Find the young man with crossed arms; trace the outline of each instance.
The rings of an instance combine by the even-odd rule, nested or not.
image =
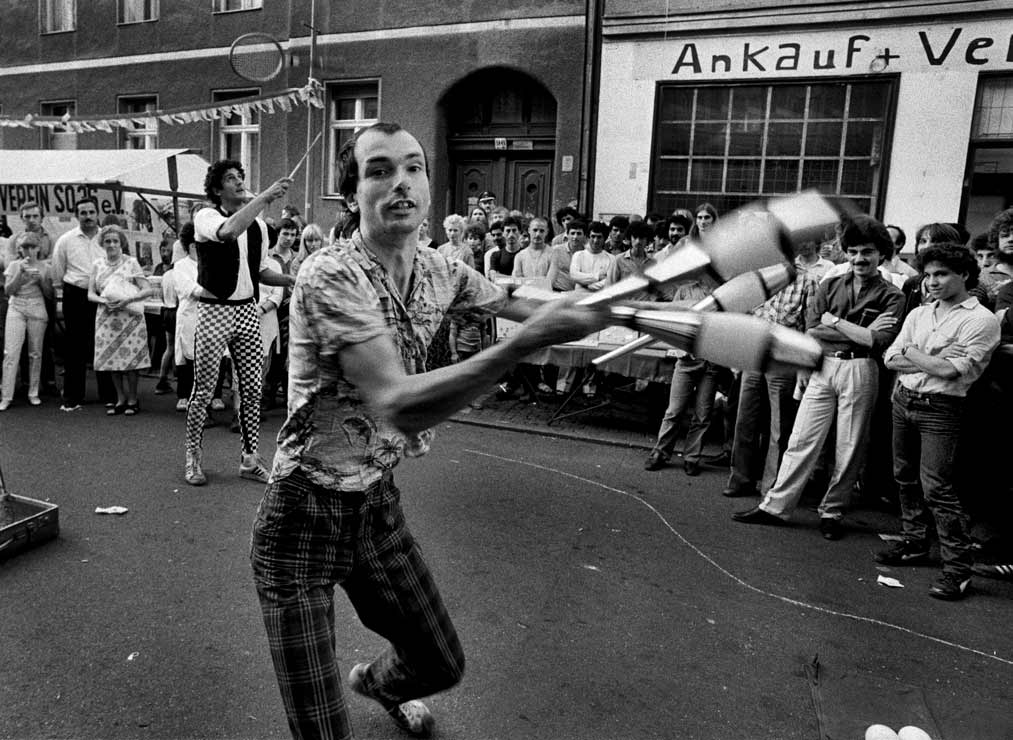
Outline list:
[[[967,518],[955,483],[958,448],[964,422],[966,397],[971,385],[981,376],[1000,340],[1000,324],[994,315],[967,292],[976,285],[979,270],[974,255],[963,245],[947,244],[927,247],[920,255],[926,287],[931,301],[914,309],[906,318],[899,335],[884,354],[884,364],[898,375],[892,399],[894,473],[900,495],[903,541],[877,554],[877,562],[892,565],[918,565],[929,561],[929,532],[933,524],[938,536],[944,573],[930,588],[929,595],[944,600],[959,600],[966,594],[974,559]]]

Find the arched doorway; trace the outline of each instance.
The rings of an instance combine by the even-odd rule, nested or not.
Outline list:
[[[496,194],[498,204],[533,215],[549,216],[552,202],[552,176],[555,153],[556,101],[544,86],[529,76],[513,70],[491,68],[474,73],[454,86],[444,97],[443,104],[447,125],[447,146],[450,164],[450,205],[455,212],[466,215],[484,190]]]

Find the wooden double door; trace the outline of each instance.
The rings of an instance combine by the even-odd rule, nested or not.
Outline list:
[[[477,204],[478,196],[485,191],[493,192],[497,198],[497,204],[528,214],[551,218],[553,157],[541,152],[526,156],[509,153],[490,158],[472,155],[455,161],[454,196],[454,211],[467,217],[471,209]]]

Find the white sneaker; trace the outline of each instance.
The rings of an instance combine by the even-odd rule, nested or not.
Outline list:
[[[38,396],[29,396],[28,399],[30,405],[35,406],[40,406],[42,402]]]
[[[422,701],[412,700],[391,706],[368,691],[365,687],[363,677],[368,667],[367,663],[360,663],[353,667],[349,675],[350,688],[355,692],[380,703],[398,726],[407,733],[417,737],[429,738],[434,728],[435,721],[428,707]]]
[[[0,401],[0,412],[7,411],[10,407],[13,401],[8,400]]]
[[[175,410],[181,412],[187,411],[188,407],[188,399],[184,398],[181,398],[176,401]]]
[[[219,398],[213,398],[210,404],[210,408],[215,411],[222,411],[226,408],[225,404],[223,400]]]
[[[206,484],[207,480],[202,470],[201,461],[201,451],[197,450],[193,451],[187,450],[185,454],[185,479],[188,484],[195,486],[200,486]]]
[[[256,453],[251,454],[242,454],[239,472],[241,478],[253,480],[263,483],[267,483],[269,476],[268,471]]]

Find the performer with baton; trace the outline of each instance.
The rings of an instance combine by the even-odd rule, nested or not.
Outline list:
[[[215,207],[202,208],[194,216],[198,269],[197,281],[203,290],[199,299],[194,354],[194,386],[187,409],[185,461],[185,481],[191,485],[203,485],[208,481],[203,471],[202,450],[203,430],[221,359],[227,346],[235,365],[241,402],[239,411],[242,451],[239,472],[240,477],[266,482],[267,473],[258,456],[261,384],[261,344],[258,308],[259,284],[292,286],[295,279],[270,269],[267,253],[269,244],[267,226],[258,214],[269,204],[287,193],[292,178],[282,178],[251,200],[245,188],[245,172],[239,161],[221,160],[210,166],[205,179],[205,192]]]

